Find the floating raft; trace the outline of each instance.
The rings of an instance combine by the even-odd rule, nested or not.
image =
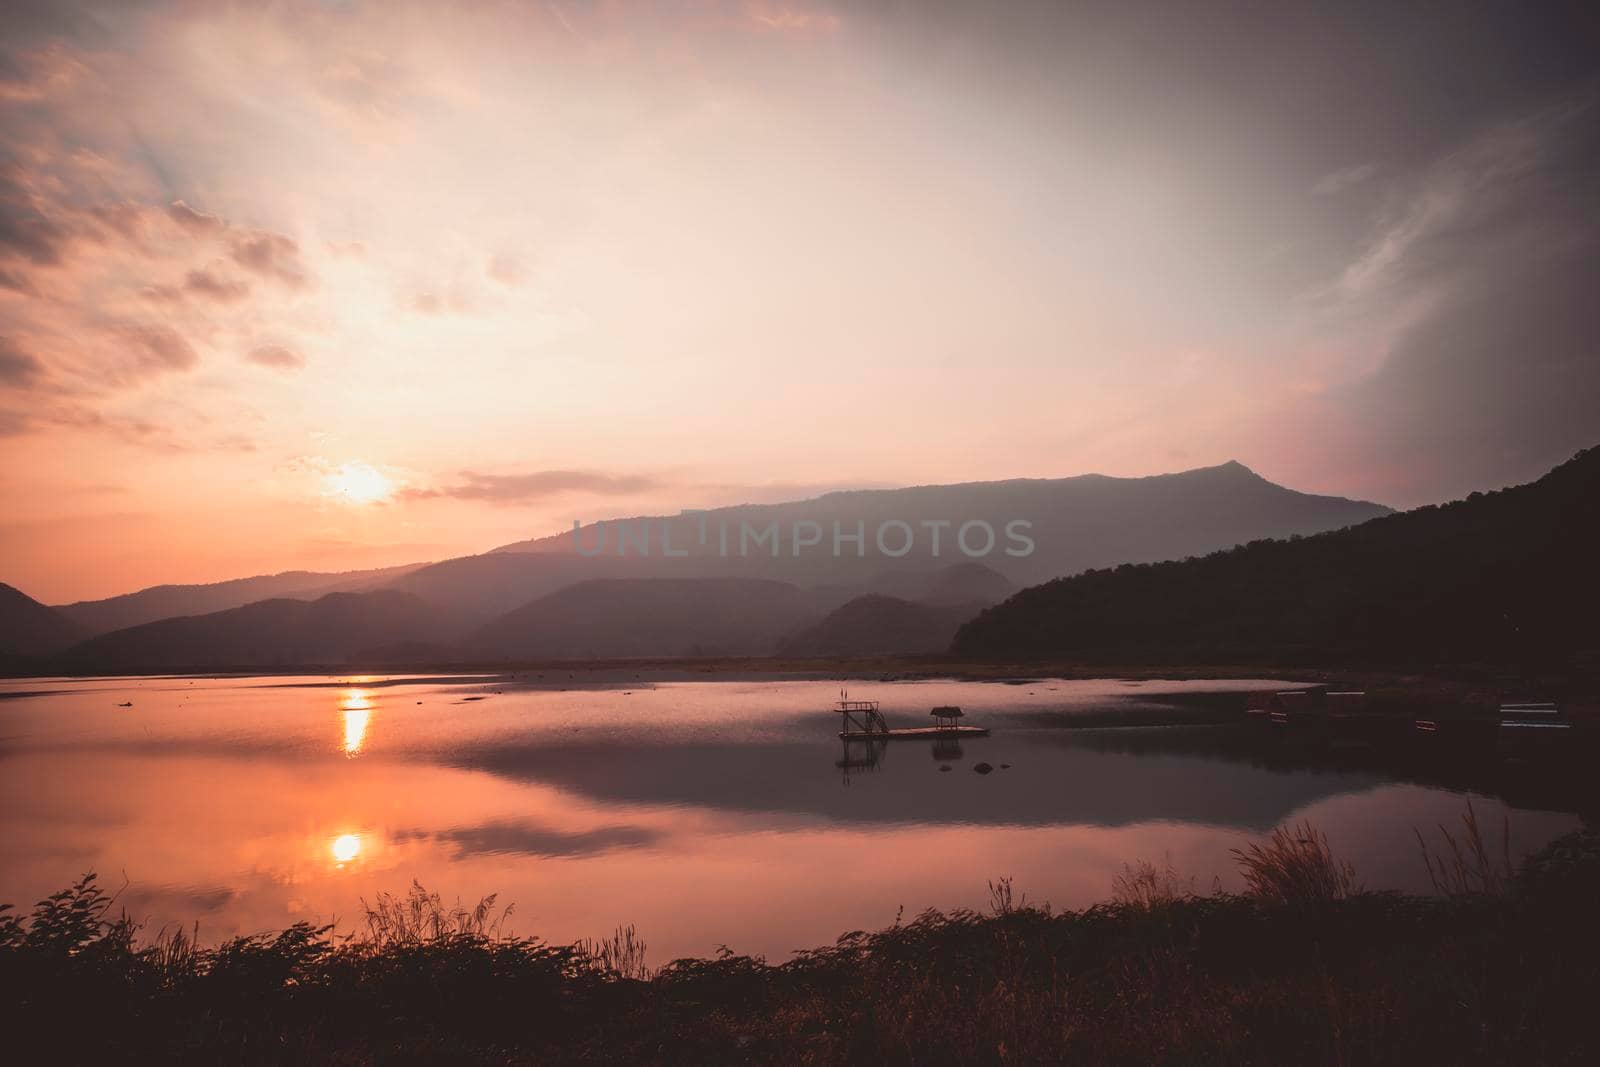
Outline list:
[[[901,728],[878,731],[843,731],[838,735],[845,740],[872,740],[925,739],[947,737],[977,737],[988,736],[990,732],[987,728],[963,725],[952,727],[931,727]]]

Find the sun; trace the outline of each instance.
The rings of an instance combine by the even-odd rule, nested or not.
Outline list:
[[[349,504],[358,505],[372,504],[388,500],[393,494],[395,487],[393,482],[379,470],[364,462],[349,462],[341,465],[323,476],[323,494]]]

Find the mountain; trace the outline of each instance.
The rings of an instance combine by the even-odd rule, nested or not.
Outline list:
[[[784,641],[778,648],[779,655],[791,657],[848,657],[899,654],[939,653],[948,648],[958,628],[982,608],[979,604],[937,604],[913,602],[890,596],[870,594],[852,600],[831,612],[819,622]]]
[[[1297,539],[1261,541],[1196,559],[1089,571],[1024,590],[965,624],[952,646],[956,655],[1001,658],[1077,657],[1173,662],[1538,662],[1600,648],[1600,552],[1600,450],[1590,449],[1533,483],[1379,519],[1345,530]]]
[[[770,656],[781,638],[816,619],[811,596],[791,584],[765,580],[733,578],[659,579],[592,579],[558,590],[488,623],[470,636],[462,645],[472,657],[506,660],[704,656]]]
[[[344,663],[361,653],[386,646],[447,643],[458,639],[468,624],[458,612],[443,609],[408,594],[387,590],[368,593],[331,593],[314,600],[272,599],[205,615],[167,619],[95,636],[62,654],[61,665],[76,670],[143,672],[188,669],[272,668]]]
[[[61,605],[55,609],[93,634],[123,629],[166,618],[212,613],[276,597],[309,600],[337,591],[359,591],[398,577],[424,564],[412,564],[395,567],[345,572],[294,571],[206,584],[157,586],[105,599]]]
[[[642,517],[584,526],[576,539],[570,532],[418,568],[387,584],[435,601],[487,614],[502,612],[565,586],[590,579],[731,577],[782,581],[808,588],[827,586],[920,599],[881,585],[884,573],[927,575],[955,564],[980,564],[1011,584],[1029,584],[1099,566],[1186,557],[1265,537],[1281,537],[1341,528],[1390,512],[1378,504],[1295,492],[1267,481],[1236,462],[1145,479],[1096,475],[830,493],[814,499],[771,505],[744,505],[673,517]],[[962,524],[987,523],[995,538],[991,548],[981,526],[971,526],[965,553],[957,541]],[[843,537],[862,531],[863,544],[841,539],[834,553],[835,522]],[[797,546],[796,532],[821,538],[818,545]],[[664,556],[663,531],[683,556]],[[1015,530],[1028,540],[1008,536],[1007,524],[1017,521],[1032,524]],[[622,531],[633,537],[625,554],[616,553]],[[648,532],[648,555],[636,544]]]
[[[56,610],[32,599],[13,587],[0,582],[0,655],[36,655],[54,652],[69,646],[88,635],[82,627]]]
[[[981,564],[970,562],[954,564],[932,571],[885,571],[870,582],[868,592],[890,597],[927,604],[972,606],[997,603],[1016,591],[1015,584],[998,572]]]

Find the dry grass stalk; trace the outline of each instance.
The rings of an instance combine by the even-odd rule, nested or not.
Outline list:
[[[1277,827],[1265,845],[1255,844],[1230,850],[1243,873],[1248,893],[1264,900],[1285,904],[1306,904],[1347,898],[1358,891],[1353,867],[1333,856],[1325,835],[1306,821],[1293,828]]]

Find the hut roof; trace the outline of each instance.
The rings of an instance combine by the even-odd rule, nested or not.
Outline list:
[[[942,706],[934,707],[930,712],[930,716],[935,717],[962,717],[963,713],[960,707],[956,706]]]

